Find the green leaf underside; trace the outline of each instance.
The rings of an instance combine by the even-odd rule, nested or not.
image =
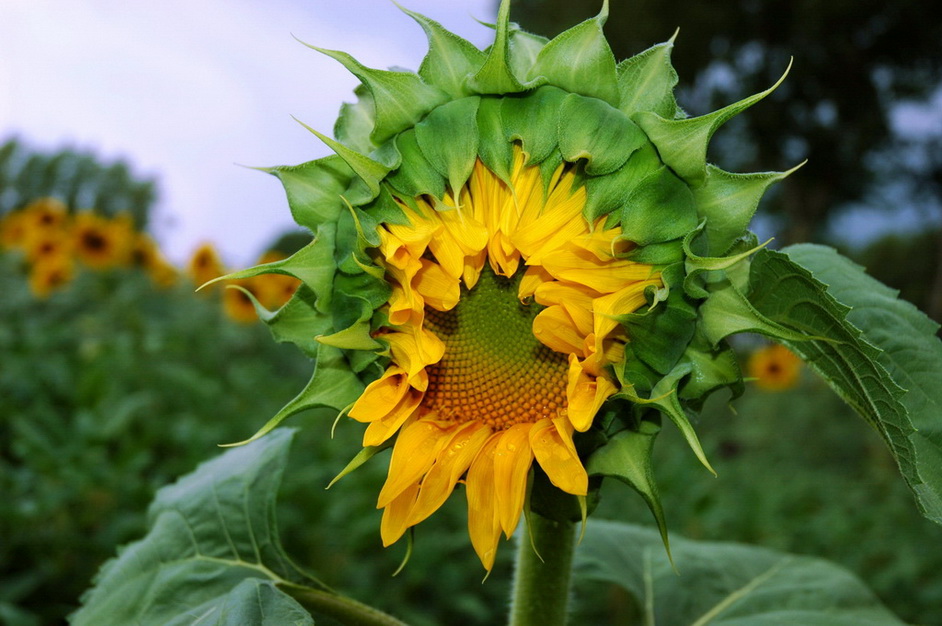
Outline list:
[[[939,374],[942,370],[942,343],[935,334],[939,326],[910,303],[897,298],[898,293],[864,273],[863,269],[831,248],[809,244],[789,246],[785,251],[791,260],[811,272],[814,278],[828,285],[828,293],[840,302],[853,308],[847,313],[847,321],[862,332],[862,338],[882,351],[876,355],[876,362],[885,369],[896,383],[907,391],[899,400],[916,430],[908,435],[909,445],[901,449],[914,452],[913,472],[906,477],[924,514],[937,523],[942,523],[942,387]],[[886,430],[896,438],[909,427],[904,420]],[[893,419],[895,413],[891,412],[888,418],[880,415],[881,420]]]
[[[913,441],[913,428],[905,408],[900,402],[903,391],[878,361],[881,351],[869,343],[846,318],[849,308],[832,297],[824,284],[814,278],[810,272],[794,262],[785,253],[762,250],[755,255],[750,268],[748,297],[730,285],[711,294],[700,309],[704,332],[711,343],[735,332],[760,332],[780,341],[797,353],[830,384],[833,389],[881,434],[897,462],[904,477],[917,494],[917,500],[921,501],[917,488],[923,484],[918,472]]]
[[[304,608],[274,585],[326,590],[320,583],[300,572],[286,557],[276,536],[275,501],[292,435],[289,431],[279,431],[253,445],[231,451],[200,466],[197,471],[158,491],[149,511],[149,530],[143,539],[125,547],[119,556],[102,567],[93,589],[83,598],[83,606],[72,617],[72,624],[138,624],[313,623]],[[251,616],[252,622],[233,622]]]
[[[632,153],[648,142],[645,134],[619,110],[598,99],[571,93],[563,99],[559,110],[558,137],[559,148],[565,160],[572,162],[582,159],[587,159],[585,171],[590,175],[604,175],[615,171],[625,164]]]
[[[686,624],[700,626],[734,626],[788,624],[807,626],[877,626],[901,624],[855,576],[841,567],[820,559],[786,554],[762,548],[732,543],[698,542],[674,536],[672,543],[673,561],[679,573],[672,566],[661,544],[661,537],[655,529],[601,520],[591,520],[575,557],[577,578],[608,582],[620,586],[629,592],[642,612],[640,624]]]

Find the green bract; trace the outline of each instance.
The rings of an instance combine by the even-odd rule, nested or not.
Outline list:
[[[629,258],[658,267],[665,288],[649,291],[647,307],[618,317],[631,339],[623,364],[614,373],[622,388],[600,411],[591,430],[576,440],[591,475],[616,477],[639,491],[665,529],[651,466],[651,444],[664,415],[680,429],[696,454],[710,468],[687,416],[711,393],[725,387],[740,395],[743,379],[725,338],[740,331],[761,333],[786,343],[805,358],[884,435],[927,515],[940,521],[940,431],[927,420],[916,440],[900,387],[902,380],[886,369],[879,339],[863,335],[846,319],[847,307],[834,299],[818,276],[795,263],[809,259],[808,251],[753,253],[761,247],[747,227],[766,189],[792,172],[730,173],[706,162],[707,144],[720,125],[768,95],[777,86],[701,117],[688,117],[677,105],[672,91],[678,79],[670,61],[674,38],[617,64],[603,33],[609,3],[597,15],[550,40],[524,32],[509,21],[510,1],[501,1],[494,44],[483,52],[430,19],[406,10],[428,35],[429,51],[417,73],[366,68],[346,53],[314,48],[345,65],[361,82],[356,103],[343,105],[331,137],[310,128],[336,154],[300,165],[265,169],[283,182],[294,219],[314,234],[310,244],[289,259],[245,270],[228,278],[241,278],[269,272],[289,274],[304,282],[292,300],[278,312],[258,311],[278,340],[295,342],[316,364],[310,384],[251,438],[261,437],[290,415],[312,407],[348,408],[387,365],[386,347],[371,336],[386,321],[379,310],[391,294],[383,272],[366,251],[378,245],[377,225],[405,221],[393,197],[410,206],[420,195],[436,200],[466,184],[477,158],[503,180],[509,180],[515,142],[542,171],[546,182],[562,162],[576,163],[588,195],[585,216],[589,224],[604,216],[608,227],[620,226],[626,239],[637,244]],[[940,407],[938,385],[924,388],[929,405]],[[351,465],[357,466],[378,450],[366,449]],[[920,321],[923,337],[932,330]]]

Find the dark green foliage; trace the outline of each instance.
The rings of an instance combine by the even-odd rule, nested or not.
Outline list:
[[[11,139],[0,145],[0,217],[42,196],[51,196],[60,199],[73,210],[93,209],[100,214],[111,217],[126,211],[133,217],[137,230],[144,230],[147,225],[150,207],[157,197],[154,180],[139,180],[122,161],[103,166],[97,157],[89,153],[65,150],[47,154],[34,151],[16,139]]]
[[[800,388],[783,393],[764,393],[752,387],[735,405],[734,414],[719,396],[709,399],[697,429],[700,440],[718,475],[716,479],[701,468],[676,429],[666,426],[653,452],[655,473],[672,538],[674,533],[694,539],[745,542],[788,552],[825,558],[842,565],[862,578],[888,608],[908,623],[942,624],[942,553],[935,549],[942,541],[942,529],[919,514],[890,454],[875,430],[861,427],[859,418],[818,378],[806,371]],[[587,623],[621,623],[618,617],[632,614],[627,594],[592,582],[578,587],[576,607]],[[650,524],[651,515],[641,498],[624,485],[606,480],[595,517]],[[685,571],[684,561],[674,558],[682,578]]]
[[[0,256],[0,463],[0,623],[51,623],[72,610],[100,563],[114,553],[115,546],[137,537],[143,529],[143,516],[156,488],[176,478],[216,452],[216,445],[245,438],[290,395],[307,374],[308,362],[291,347],[274,344],[264,326],[237,326],[226,319],[214,294],[195,294],[189,282],[168,290],[155,289],[142,271],[80,272],[77,281],[43,301],[34,300],[12,254]]]

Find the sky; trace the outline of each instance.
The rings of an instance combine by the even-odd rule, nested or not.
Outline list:
[[[327,155],[331,152],[291,116],[329,135],[342,101],[351,101],[357,80],[337,62],[303,45],[299,40],[321,47],[348,51],[367,66],[417,68],[428,47],[422,29],[389,0],[198,0],[133,0],[0,0],[0,143],[13,136],[42,152],[68,148],[94,152],[104,164],[126,159],[137,176],[157,179],[159,195],[150,226],[170,259],[182,264],[199,244],[209,240],[221,250],[224,260],[233,268],[251,265],[266,246],[293,225],[280,183],[270,175],[242,167],[297,164]],[[481,48],[490,44],[494,34],[475,20],[494,21],[496,0],[403,0],[400,4],[436,20]]]

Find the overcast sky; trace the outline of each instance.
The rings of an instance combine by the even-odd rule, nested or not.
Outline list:
[[[348,51],[367,66],[417,68],[427,49],[423,30],[389,0],[198,0],[127,1],[123,0],[0,0],[0,142],[15,135],[43,152],[67,147],[93,151],[105,162],[126,158],[136,174],[157,178],[160,191],[152,226],[171,259],[181,263],[202,240],[214,241],[232,267],[251,264],[264,246],[293,223],[280,185],[274,177],[235,165],[263,166],[301,163],[330,153],[322,143],[292,119],[292,115],[329,135],[341,103],[351,99],[356,80],[335,61],[304,46],[293,37],[318,46]],[[496,0],[402,0],[401,4],[430,17],[482,48],[492,42],[493,32],[475,21],[494,21]]]
[[[324,145],[293,120],[292,116],[329,135],[341,102],[351,99],[356,80],[333,60],[305,47],[293,37],[323,47],[348,51],[368,66],[417,68],[427,48],[422,29],[387,0],[159,0],[0,0],[0,142],[15,135],[43,152],[66,148],[93,151],[106,163],[125,158],[139,175],[158,179],[159,197],[151,227],[173,261],[182,263],[202,240],[215,242],[232,268],[251,264],[266,245],[293,224],[279,183],[274,177],[235,165],[264,166],[301,163],[330,153]],[[497,0],[402,0],[403,4],[438,21],[482,48],[492,43],[493,32],[474,20],[493,21]],[[942,89],[927,104],[898,104],[891,119],[901,136],[942,133]],[[835,223],[836,231],[863,241],[888,229],[888,216],[862,208]],[[923,216],[892,216],[893,224],[919,223]]]

